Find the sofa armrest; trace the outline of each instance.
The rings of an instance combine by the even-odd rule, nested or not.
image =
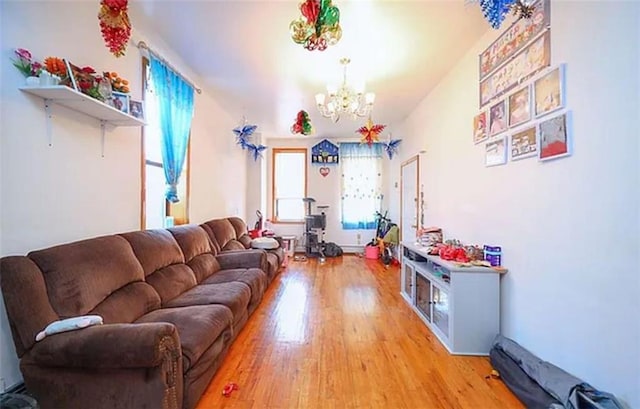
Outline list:
[[[181,355],[181,347],[176,328],[173,324],[165,323],[141,323],[137,324],[111,324],[94,326],[80,330],[61,333],[50,336],[41,341],[36,343],[28,354],[29,361],[36,365],[52,367],[95,368],[148,368],[167,364],[166,360],[177,360]]]
[[[250,268],[258,268],[268,272],[268,267],[266,253],[264,250],[252,249],[247,249],[248,250],[227,251],[217,254],[216,258],[220,265],[221,269]]]

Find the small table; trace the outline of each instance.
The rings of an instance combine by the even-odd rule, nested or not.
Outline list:
[[[285,254],[289,257],[293,257],[295,250],[297,238],[297,236],[293,235],[287,235],[285,236],[281,236],[283,248],[285,252]]]

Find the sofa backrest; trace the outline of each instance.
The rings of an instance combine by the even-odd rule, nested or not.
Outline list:
[[[20,356],[33,346],[35,335],[47,325],[55,320],[94,313],[102,315],[106,323],[119,323],[130,322],[149,311],[160,307],[160,300],[153,288],[144,282],[144,272],[130,245],[123,237],[113,235],[94,238],[31,252],[25,257],[9,257],[2,260],[1,269],[2,289],[17,351]]]
[[[138,231],[120,234],[120,236],[127,240],[131,246],[135,255],[141,264],[146,282],[152,286],[160,297],[162,305],[198,284],[193,271],[187,266],[181,249],[173,236],[168,230],[162,229],[152,230]]]
[[[218,251],[241,250],[248,248],[241,242],[237,240],[236,229],[228,218],[224,218],[222,219],[216,219],[205,222],[201,225],[208,234],[213,245]]]
[[[177,242],[183,253],[186,263],[191,269],[195,275],[197,283],[200,283],[214,273],[220,270],[220,266],[215,256],[215,250],[212,249],[212,244],[208,235],[201,226],[193,225],[182,225],[168,229]]]
[[[236,234],[236,238],[246,249],[251,248],[251,238],[248,232],[248,228],[245,222],[241,218],[235,217],[228,218],[229,222],[233,225]]]

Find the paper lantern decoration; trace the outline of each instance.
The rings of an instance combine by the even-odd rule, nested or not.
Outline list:
[[[323,51],[330,45],[335,45],[341,38],[342,34],[342,30],[339,23],[340,17],[340,13],[338,8],[332,4],[332,0],[306,0],[299,4],[301,16],[291,22],[289,27],[292,40],[297,44],[301,44],[306,49],[310,51],[316,50]]]
[[[291,132],[294,134],[311,135],[314,131],[309,115],[306,111],[302,110],[297,114],[295,123],[291,126]]]
[[[236,136],[236,143],[240,145],[242,149],[246,149],[249,144],[248,138],[254,133],[257,128],[257,125],[251,125],[245,123],[244,125],[234,128],[233,131]]]

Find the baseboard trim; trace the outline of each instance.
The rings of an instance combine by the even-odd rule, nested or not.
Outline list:
[[[344,253],[355,254],[357,254],[364,253],[364,246],[362,245],[339,245],[343,250]],[[305,253],[305,247],[303,246],[296,246],[295,251],[297,253]]]

